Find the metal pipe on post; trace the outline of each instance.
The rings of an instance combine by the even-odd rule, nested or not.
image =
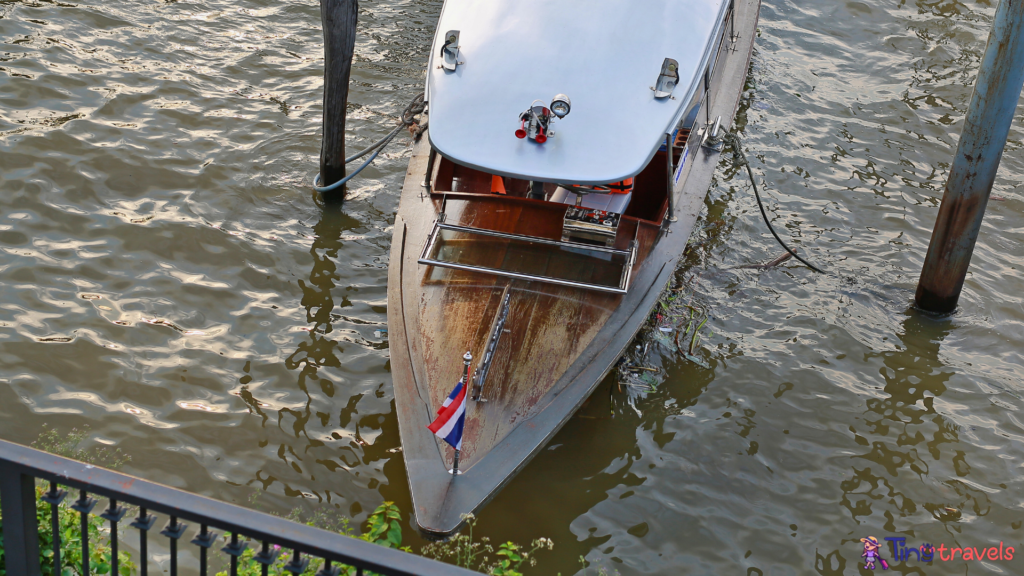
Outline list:
[[[462,379],[462,383],[465,388],[465,393],[469,394],[470,379],[469,381],[470,372],[470,368],[473,357],[470,351],[468,351],[463,355],[464,367],[464,374]],[[460,450],[455,448],[454,452],[452,473],[453,477],[457,476],[459,472],[459,466]]]
[[[674,188],[673,177],[675,169],[674,162],[674,149],[673,134],[669,132],[666,136],[667,168],[667,207],[666,222],[675,222],[677,220],[674,214],[675,209],[674,202]]]
[[[324,40],[325,61],[324,74],[323,131],[320,161],[321,188],[336,183],[346,176],[345,159],[346,110],[352,60],[354,49],[358,8],[358,0],[320,0]],[[339,189],[325,194],[325,201],[341,201],[344,196],[344,185]]]
[[[0,468],[0,515],[2,515],[4,556],[7,574],[13,574],[29,576],[40,576],[41,572],[34,479],[13,466],[5,465]]]
[[[949,313],[955,310],[960,296],[1004,147],[1024,83],[1024,0],[1001,0],[996,10],[993,27],[988,41],[955,156],[950,172],[916,293],[917,306],[929,312]]]

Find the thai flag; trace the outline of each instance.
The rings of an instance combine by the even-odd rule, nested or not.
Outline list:
[[[438,437],[442,439],[457,450],[461,450],[463,430],[465,419],[466,397],[466,388],[461,380],[438,411],[438,417],[427,427]]]

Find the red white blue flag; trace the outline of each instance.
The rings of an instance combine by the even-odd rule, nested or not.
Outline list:
[[[466,388],[461,380],[438,411],[438,417],[427,427],[438,437],[442,439],[457,450],[461,450],[463,430],[465,419],[466,397]]]

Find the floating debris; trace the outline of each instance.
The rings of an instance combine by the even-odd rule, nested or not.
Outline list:
[[[705,369],[709,369],[712,367],[707,362],[702,359],[691,354],[683,354],[683,357],[691,362],[692,362]]]
[[[208,334],[207,331],[186,329],[168,320],[160,318],[142,318],[142,321],[148,324],[168,327],[186,336],[203,336]]]
[[[622,357],[617,366],[617,389],[630,395],[630,403],[634,405],[636,399],[646,393],[656,391],[659,383],[660,368],[647,365],[647,355],[651,342],[663,345],[666,349],[674,350],[684,359],[704,369],[711,369],[710,364],[699,355],[704,331],[710,317],[709,312],[699,304],[695,303],[693,287],[699,279],[699,275],[687,285],[668,289],[663,295],[649,321],[653,328],[640,337],[646,341],[636,344],[633,352]],[[788,259],[788,252],[785,256],[761,266],[773,266]],[[713,331],[708,331],[707,336],[713,335]]]
[[[214,408],[203,403],[194,401],[190,402],[186,401],[178,402],[178,406],[184,409],[191,410],[207,411],[208,412],[214,411]]]
[[[689,310],[690,314],[685,330],[678,330],[674,342],[675,346],[678,351],[685,359],[698,365],[705,369],[709,369],[710,365],[702,359],[696,356],[695,352],[699,349],[699,345],[701,340],[701,331],[706,324],[709,317],[708,313],[701,307],[688,304],[684,306]],[[685,341],[689,335],[689,344]],[[713,335],[713,330],[709,335]]]
[[[64,343],[71,342],[75,339],[71,337],[59,336],[54,336],[52,337],[37,338],[37,342],[48,343]]]
[[[760,264],[738,266],[730,269],[755,269],[764,270],[772,268],[787,261],[793,257],[792,253],[786,252],[768,263]]]

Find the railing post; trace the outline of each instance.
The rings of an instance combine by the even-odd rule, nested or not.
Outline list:
[[[947,313],[954,311],[961,293],[1009,131],[1024,83],[1024,3],[1017,0],[1002,0],[996,10],[993,26],[983,58],[941,204],[916,292],[917,305],[928,312]]]
[[[3,527],[3,541],[7,574],[16,575],[41,576],[34,478],[24,474],[15,466],[5,463],[0,463],[0,511]]]

